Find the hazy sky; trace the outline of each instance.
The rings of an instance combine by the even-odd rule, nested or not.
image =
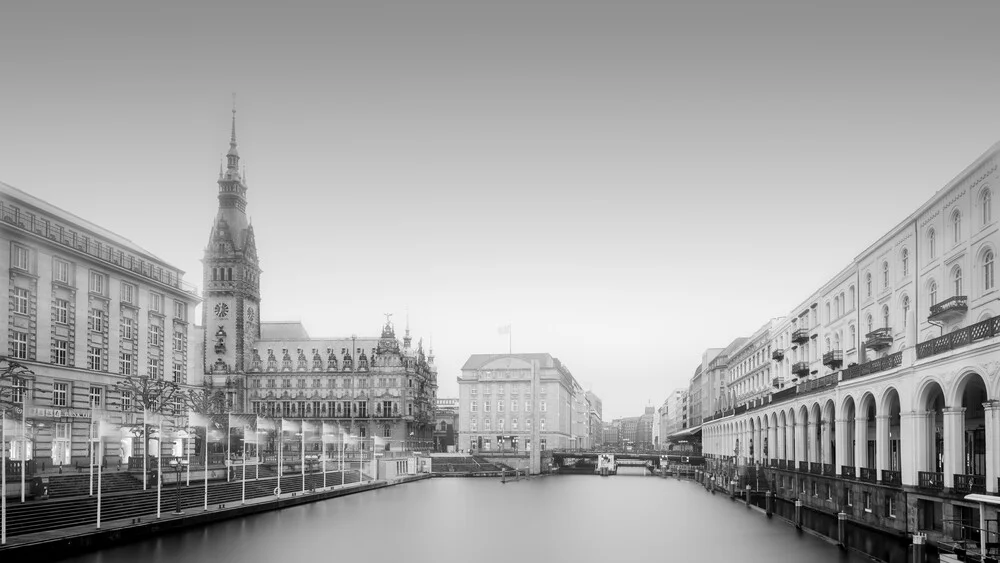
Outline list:
[[[514,352],[549,352],[567,364],[579,381],[603,398],[605,418],[634,415],[688,381],[705,347],[722,347],[796,305],[1000,138],[999,2],[790,2],[378,1],[350,2],[6,2],[0,10],[0,179],[126,236],[184,270],[188,280],[201,286],[201,259],[215,212],[219,162],[228,145],[231,93],[238,93],[238,138],[249,181],[249,208],[262,261],[263,320],[303,320],[312,336],[377,335],[384,312],[394,312],[400,328],[408,308],[413,334],[434,340],[442,396],[455,396],[460,367],[470,354],[507,351],[497,327],[512,321]]]

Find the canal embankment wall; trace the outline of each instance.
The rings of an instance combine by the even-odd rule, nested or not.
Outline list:
[[[211,507],[207,512],[194,512],[177,516],[167,513],[160,519],[149,516],[122,523],[108,522],[103,529],[61,529],[47,532],[45,537],[33,538],[27,541],[19,541],[0,547],[0,559],[5,563],[52,561],[71,553],[89,552],[112,547],[121,544],[138,541],[162,534],[236,518],[379,489],[431,478],[430,474],[403,475],[392,479],[334,487],[329,490],[292,493],[273,498],[248,500],[245,505]]]

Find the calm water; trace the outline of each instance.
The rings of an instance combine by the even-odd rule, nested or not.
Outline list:
[[[564,475],[503,484],[497,479],[433,479],[214,524],[198,530],[169,535],[92,554],[64,559],[68,562],[132,563],[205,562],[220,563],[322,561],[351,561],[417,563],[445,562],[508,563],[516,558],[522,561],[617,562],[649,557],[678,562],[718,561],[805,562],[861,562],[869,559],[841,554],[839,549],[812,536],[799,533],[777,518],[770,520],[723,495],[714,496],[692,483],[653,477]]]

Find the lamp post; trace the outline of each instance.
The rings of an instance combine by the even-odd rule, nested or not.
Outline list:
[[[177,493],[176,498],[176,508],[173,514],[178,515],[182,515],[183,513],[181,509],[181,476],[185,468],[189,466],[188,460],[184,459],[175,458],[170,460],[169,465],[175,470],[176,488]]]

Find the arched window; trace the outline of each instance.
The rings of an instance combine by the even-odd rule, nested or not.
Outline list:
[[[889,307],[885,304],[882,309],[882,313],[883,327],[886,328],[890,327],[889,322],[890,317],[889,312]]]
[[[953,239],[953,243],[957,244],[961,239],[961,213],[957,210],[955,210],[952,215]]]
[[[834,336],[833,349],[836,350],[840,350],[841,348],[841,339],[839,331],[837,334],[836,332]]]
[[[871,297],[872,295],[872,277],[870,273],[866,273],[866,279],[865,277],[866,285],[866,289],[867,297]]]
[[[856,327],[852,324],[849,328],[850,341],[849,342],[850,348],[853,349],[856,345],[856,340],[857,336],[856,331]]]
[[[928,232],[927,238],[929,258],[932,260],[936,258],[936,233],[934,228],[930,228]]]
[[[930,301],[930,305],[932,306],[936,305],[937,301],[937,290],[938,290],[936,282],[933,280],[931,280],[928,286],[928,292]]]
[[[905,327],[907,323],[910,306],[910,301],[908,296],[903,296],[902,301],[903,325]]]
[[[909,254],[908,249],[904,248],[901,254],[902,272],[903,276],[908,276],[908,270]]]
[[[963,286],[962,279],[962,272],[960,267],[956,267],[953,271],[953,296],[959,296],[963,295],[962,290]]]
[[[984,291],[991,291],[995,286],[994,253],[992,249],[988,249],[983,255],[983,287]]]
[[[867,332],[869,333],[873,331],[873,318],[869,313],[866,318]]]
[[[851,306],[851,311],[855,307],[856,297],[856,292],[855,288],[852,284],[849,289],[849,294],[850,300],[849,302]]]
[[[831,313],[831,306],[829,302],[827,302],[825,306],[826,319],[828,323],[832,320]]]
[[[991,192],[988,188],[983,190],[980,197],[982,222],[983,226],[985,226],[989,224],[991,220]]]
[[[825,338],[826,352],[830,352],[832,350],[831,345],[831,341],[829,337]]]
[[[889,265],[887,261],[884,261],[882,266],[883,276],[883,288],[889,287]]]

